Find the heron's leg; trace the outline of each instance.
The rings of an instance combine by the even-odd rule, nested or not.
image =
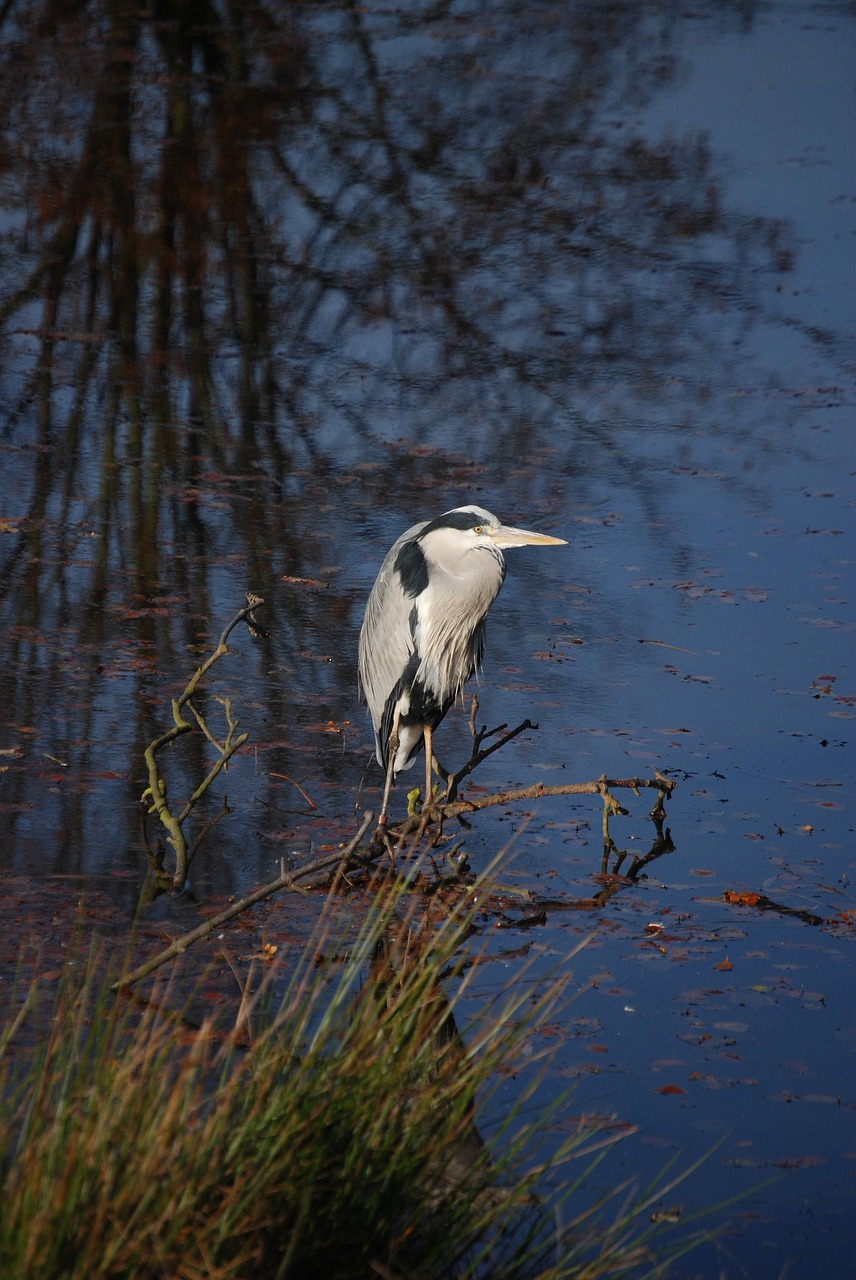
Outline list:
[[[432,765],[434,773],[442,780],[445,786],[444,798],[448,798],[448,794],[450,782],[454,775],[445,768],[439,760],[436,754],[432,754]]]
[[[399,742],[398,728],[399,722],[399,713],[396,712],[387,748],[388,755],[386,776],[380,816],[378,820],[378,828],[385,828],[387,821],[387,816],[390,793],[393,781],[395,757],[397,753]]]
[[[432,802],[433,796],[432,771],[433,754],[432,747],[433,729],[426,723],[423,727],[426,774],[422,808],[424,813]]]
[[[387,822],[387,816],[390,793],[393,780],[394,759],[395,755],[395,751],[390,751],[390,755],[387,768],[381,811],[378,821],[378,828],[385,827]]]

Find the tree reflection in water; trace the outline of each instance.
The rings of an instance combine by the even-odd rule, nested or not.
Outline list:
[[[318,577],[398,485],[405,459],[408,488],[399,505],[425,509],[423,490],[490,482],[496,458],[505,459],[504,490],[526,494],[526,508],[561,507],[607,473],[655,510],[658,496],[631,458],[645,404],[675,377],[696,378],[691,349],[719,365],[752,315],[753,274],[791,265],[785,228],[725,211],[703,137],[648,141],[634,129],[634,112],[674,75],[680,57],[670,5],[608,4],[402,7],[128,3],[68,5],[34,0],[4,9],[0,99],[4,270],[0,303],[4,348],[0,400],[9,528],[0,563],[4,668],[11,721],[40,727],[42,749],[92,771],[105,761],[131,775],[151,734],[152,667],[184,670],[183,650],[212,628],[208,618],[277,575]],[[359,596],[333,577],[331,589],[288,601],[289,652],[317,654],[319,630],[347,637]],[[314,662],[265,683],[268,725],[293,724],[295,688],[319,699],[351,682]],[[56,819],[79,851],[85,847],[82,793]],[[715,7],[720,24],[751,23],[754,7],[737,1]],[[73,716],[56,715],[58,687],[72,673]],[[25,804],[29,782],[21,769],[16,801]],[[340,782],[339,762],[331,757],[324,775]],[[268,645],[260,657],[269,673],[276,657]],[[105,695],[104,669],[119,682]]]

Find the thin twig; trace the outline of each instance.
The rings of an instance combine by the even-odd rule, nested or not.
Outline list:
[[[188,700],[187,705],[196,720],[199,727],[205,736],[222,756],[225,752],[225,746],[218,741],[209,728],[207,722],[204,717],[198,710],[192,700]]]
[[[459,783],[473,772],[478,765],[521,733],[528,729],[532,729],[537,727],[527,719],[515,728],[506,733],[488,748],[481,749],[481,743],[485,738],[503,730],[504,724],[489,732],[485,727],[474,736],[474,751],[471,757],[459,771],[452,776],[448,790],[449,800],[454,800]]]
[[[310,811],[314,811],[318,808],[316,805],[297,781],[289,776],[282,773],[272,771],[269,776],[285,780],[290,783],[296,788],[306,801],[310,807]]]
[[[187,867],[189,868],[198,849],[211,830],[226,816],[230,813],[226,798],[224,797],[221,807],[218,813],[212,817],[196,835],[188,851],[187,858]]]
[[[228,745],[226,750],[221,757],[216,760],[206,776],[193,793],[185,805],[178,819],[179,824],[183,824],[199,800],[215,779],[221,770],[225,768],[229,760],[249,738],[249,734],[245,732],[238,737],[234,742]]]
[[[247,592],[247,605],[238,611],[222,630],[216,648],[195,672],[179,696],[171,701],[174,726],[150,743],[144,752],[149,784],[141,798],[144,802],[151,798],[149,813],[155,813],[167,832],[167,839],[175,853],[175,865],[172,877],[173,888],[180,889],[186,881],[191,861],[202,839],[198,836],[189,847],[182,827],[199,800],[229,761],[248,739],[248,734],[235,735],[239,722],[231,715],[231,701],[227,698],[224,703],[228,732],[222,745],[215,737],[192,699],[202,679],[216,661],[228,653],[227,639],[242,620],[248,623],[254,620],[254,610],[264,604],[263,598]],[[219,757],[179,813],[174,814],[167,800],[167,786],[158,766],[157,755],[165,746],[193,729],[192,722],[185,716],[185,707],[191,712],[199,728],[219,753]],[[202,834],[210,830],[213,822],[208,824]]]

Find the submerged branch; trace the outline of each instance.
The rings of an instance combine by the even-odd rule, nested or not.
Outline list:
[[[373,819],[373,813],[367,812],[359,830],[346,847],[338,852],[319,858],[292,872],[283,872],[277,879],[262,886],[193,930],[174,940],[167,948],[112,984],[112,990],[124,989],[148,975],[172,958],[185,952],[191,945],[207,936],[221,925],[277,891],[296,887],[299,881],[334,868],[343,869],[358,847]]]

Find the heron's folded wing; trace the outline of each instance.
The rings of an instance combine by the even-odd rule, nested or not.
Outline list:
[[[420,522],[400,537],[386,555],[368,600],[359,640],[359,673],[362,690],[371,714],[376,733],[381,725],[388,699],[404,673],[414,649],[412,626],[413,600],[406,595],[395,567],[397,556],[403,544],[417,535],[427,522]]]

